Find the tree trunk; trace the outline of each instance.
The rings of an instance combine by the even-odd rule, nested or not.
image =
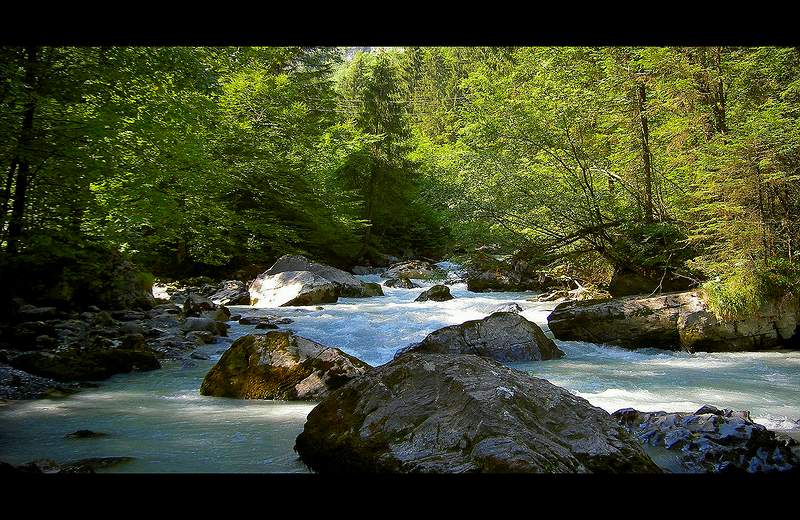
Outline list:
[[[22,234],[30,170],[30,147],[33,137],[32,133],[36,101],[35,96],[37,88],[36,81],[37,47],[28,47],[27,52],[28,57],[26,66],[25,81],[26,87],[29,91],[29,98],[27,102],[22,125],[18,142],[18,167],[15,184],[11,219],[9,223],[8,234],[7,251],[13,254],[17,252],[19,247],[18,243]]]
[[[648,122],[646,114],[646,90],[644,84],[640,82],[637,89],[637,105],[640,122],[640,140],[642,156],[645,189],[644,218],[645,223],[649,224],[653,222],[654,217],[652,185],[651,153],[649,143],[649,139]]]

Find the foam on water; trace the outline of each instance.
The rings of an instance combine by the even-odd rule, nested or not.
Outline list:
[[[185,367],[179,362],[166,362],[161,370],[117,376],[67,398],[22,402],[0,407],[0,459],[17,464],[44,457],[64,461],[96,456],[134,456],[136,460],[108,471],[153,472],[306,472],[292,448],[314,403],[239,400],[200,396],[198,390],[205,374],[235,338],[255,331],[254,327],[231,322],[230,336],[200,348],[210,360],[193,360],[194,366]],[[631,350],[583,342],[556,341],[567,357],[559,360],[511,365],[565,388],[610,412],[629,406],[644,411],[693,411],[705,404],[751,411],[754,420],[772,429],[797,430],[800,411],[800,352],[726,353],[689,353],[650,349]],[[335,346],[375,366],[390,361],[397,350],[421,339],[437,328],[487,316],[505,302],[515,302],[523,308],[522,315],[540,325],[549,334],[546,318],[557,303],[528,302],[534,293],[470,293],[463,283],[450,286],[455,299],[445,302],[414,302],[414,298],[437,281],[415,281],[423,287],[414,289],[384,288],[385,297],[343,298],[333,305],[279,308],[230,307],[233,313],[246,316],[271,314],[293,318],[294,322],[281,327],[326,345]],[[66,440],[63,435],[81,429],[106,432],[112,435],[98,439]],[[359,276],[363,281],[384,282],[378,275]],[[438,267],[456,271],[459,266],[439,263]]]

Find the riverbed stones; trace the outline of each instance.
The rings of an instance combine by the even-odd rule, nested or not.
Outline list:
[[[369,365],[335,348],[328,347],[286,331],[273,331],[263,335],[247,335],[236,340],[205,377],[200,389],[202,395],[248,399],[316,400],[368,371]]]
[[[76,383],[64,383],[48,378],[31,374],[0,362],[0,399],[7,399],[14,400],[64,396],[78,391],[79,387]]]
[[[421,293],[414,301],[419,302],[434,301],[441,302],[450,300],[454,298],[450,293],[450,289],[445,285],[434,285],[429,289]]]
[[[481,320],[472,320],[461,324],[445,327],[433,332],[420,342],[399,351],[395,357],[411,352],[425,353],[472,354],[505,362],[539,361],[562,358],[564,354],[555,344],[536,324],[513,312],[496,312]]]
[[[686,471],[698,473],[736,471],[753,473],[760,472],[796,470],[800,465],[800,445],[792,439],[780,437],[760,424],[754,423],[748,411],[721,410],[713,406],[707,405],[693,413],[642,412],[629,408],[620,410],[611,415],[642,443],[661,447],[676,452],[679,461]]]
[[[565,390],[489,359],[472,355],[459,355],[408,353],[387,364],[372,369],[332,393],[311,411],[295,446],[301,460],[313,470],[322,473],[350,472],[443,473],[526,473],[661,472],[632,437],[604,411]]]
[[[586,341],[611,344],[629,348],[642,348],[653,347],[694,351],[747,351],[779,348],[789,343],[797,328],[797,304],[793,302],[766,303],[753,315],[737,320],[722,320],[712,313],[697,291],[688,291],[644,297],[634,296],[604,300],[571,301],[559,304],[548,317],[548,326],[557,339]]]

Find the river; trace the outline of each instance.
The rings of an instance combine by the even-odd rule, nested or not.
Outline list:
[[[199,388],[205,374],[235,338],[254,331],[254,327],[231,322],[229,337],[197,349],[209,354],[210,360],[164,361],[162,370],[117,375],[92,388],[64,398],[14,402],[0,407],[0,460],[16,464],[44,458],[65,462],[87,457],[120,456],[136,457],[134,461],[104,470],[116,472],[236,472],[307,472],[292,448],[314,403],[240,400],[199,396]],[[750,411],[755,421],[772,429],[797,433],[800,414],[800,352],[789,352],[692,354],[654,349],[628,350],[583,342],[555,341],[567,355],[559,360],[510,365],[568,389],[609,412],[628,406],[644,411],[693,411],[704,404]],[[527,301],[535,293],[471,293],[463,283],[450,286],[455,299],[445,302],[413,302],[422,289],[384,289],[385,296],[362,299],[343,298],[333,305],[269,309],[231,305],[231,313],[244,315],[275,314],[292,318],[294,322],[283,327],[312,340],[338,348],[375,366],[390,361],[397,349],[420,340],[440,327],[485,317],[506,302],[516,302],[524,308],[521,314],[547,331],[547,316],[556,304]],[[82,428],[110,434],[106,437],[87,439],[65,439],[64,435]],[[378,276],[358,276],[365,281],[382,281]]]

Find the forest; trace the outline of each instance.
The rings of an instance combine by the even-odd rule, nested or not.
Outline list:
[[[8,291],[25,296],[46,286],[49,301],[70,301],[84,282],[101,271],[109,252],[132,261],[150,276],[171,279],[203,275],[252,277],[285,253],[301,253],[339,267],[385,264],[385,256],[442,258],[488,247],[602,287],[614,272],[636,272],[659,278],[668,273],[701,285],[719,313],[736,315],[757,307],[767,296],[799,294],[800,49],[788,47],[417,47],[364,49],[292,47],[7,47],[0,49],[0,162],[2,169],[0,224],[0,264]]]

